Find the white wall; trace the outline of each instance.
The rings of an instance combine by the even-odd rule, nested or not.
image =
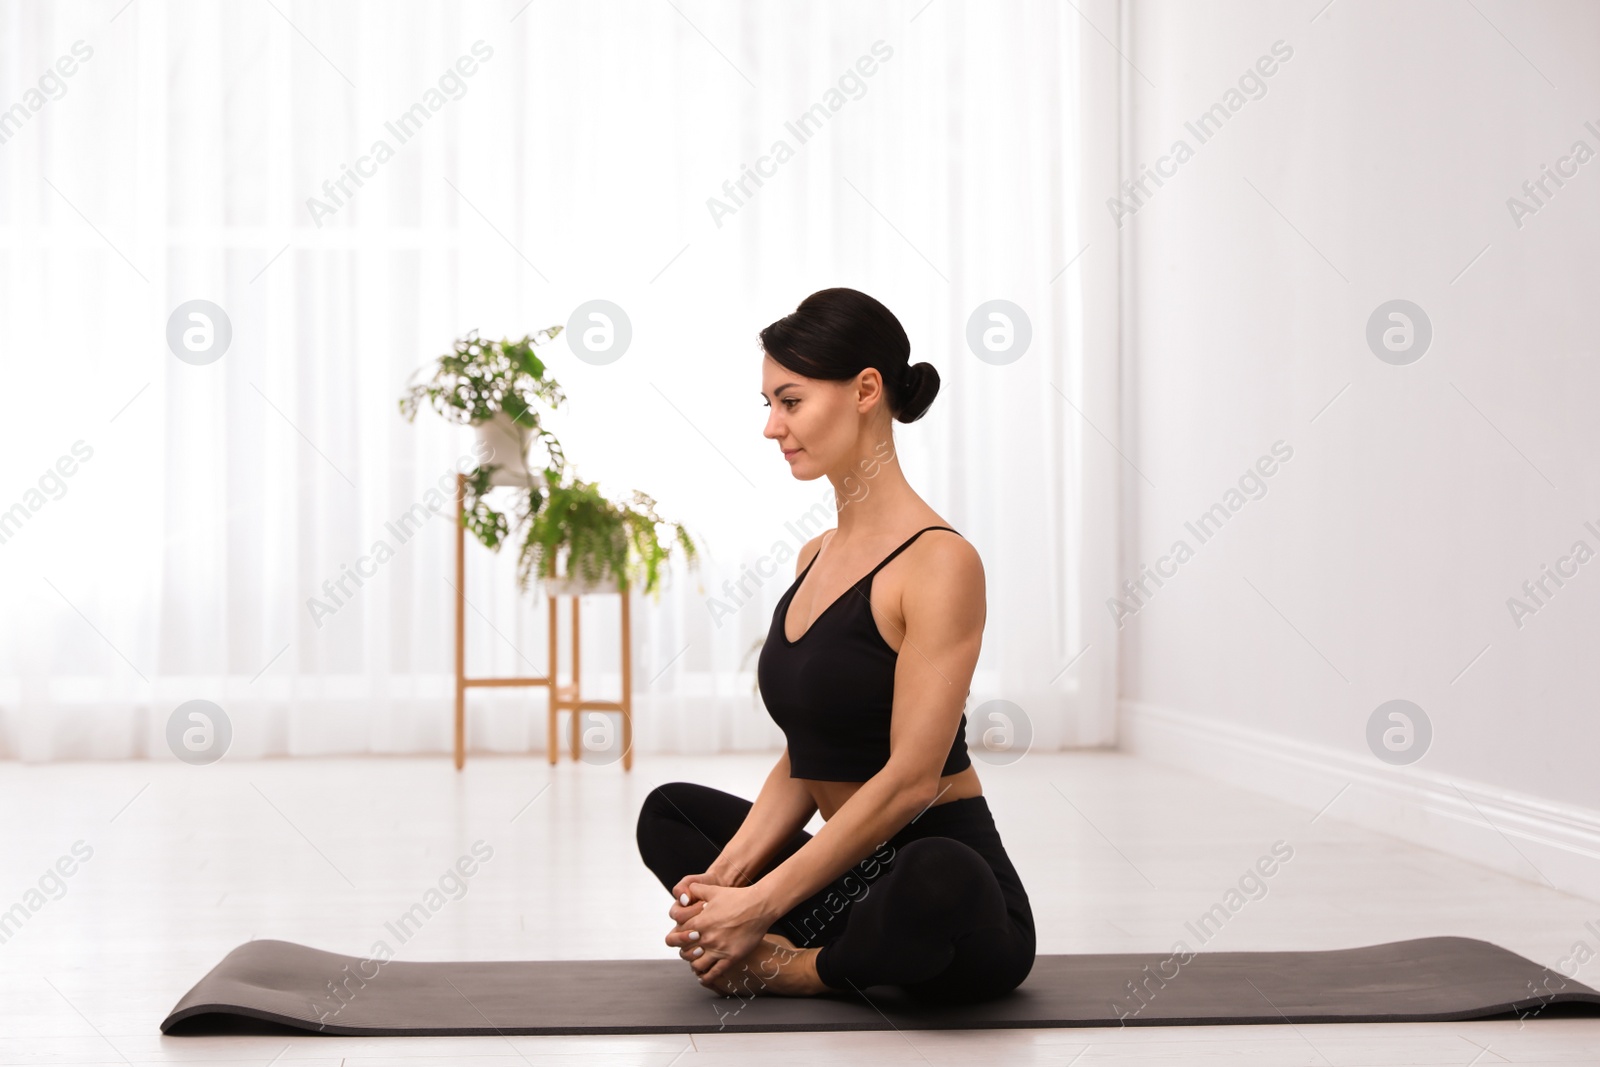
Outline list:
[[[1518,225],[1506,202],[1580,141],[1600,152],[1599,5],[1426,2],[1181,3],[1129,0],[1125,173],[1137,173],[1183,138],[1195,152],[1121,224],[1130,285],[1123,343],[1127,405],[1123,577],[1135,577],[1182,538],[1195,552],[1122,626],[1123,745],[1317,807],[1523,875],[1600,898],[1600,731],[1595,644],[1600,631],[1600,557],[1592,559],[1518,626],[1506,603],[1579,541],[1600,553],[1600,430],[1594,417],[1600,382],[1592,308],[1600,277],[1600,158],[1591,159]],[[1420,761],[1394,768],[1368,750],[1367,718],[1390,698],[1414,700],[1432,721],[1433,739]],[[1402,367],[1379,360],[1364,338],[1369,314],[1394,297],[1416,302],[1435,333],[1423,358]],[[1186,528],[1280,440],[1294,453],[1206,544]],[[1186,128],[1280,40],[1293,51],[1205,144]]]

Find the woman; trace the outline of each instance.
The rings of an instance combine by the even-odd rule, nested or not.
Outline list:
[[[837,287],[812,294],[791,314],[763,329],[763,396],[771,409],[766,428],[798,479],[830,478],[838,503],[838,524],[801,548],[795,581],[778,602],[757,668],[763,701],[789,742],[754,802],[698,784],[672,781],[653,790],[642,805],[636,834],[642,858],[674,896],[667,942],[690,964],[702,985],[725,993],[811,995],[893,984],[929,1002],[971,1002],[1001,996],[1021,983],[1032,967],[1036,940],[1029,901],[996,830],[965,745],[964,705],[979,652],[986,613],[983,569],[977,552],[914,492],[894,458],[890,418],[910,423],[923,415],[939,388],[938,374],[928,362],[909,366],[909,339],[892,312],[864,293]],[[802,828],[818,810],[826,821],[814,837]]]

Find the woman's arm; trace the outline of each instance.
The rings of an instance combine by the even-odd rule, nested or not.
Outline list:
[[[770,772],[761,790],[737,832],[723,849],[707,873],[719,884],[730,886],[746,886],[754,883],[766,864],[782,844],[797,830],[803,828],[817,810],[814,800],[802,780],[791,778],[789,755],[786,746],[781,756]]]
[[[896,667],[889,758],[885,766],[848,798],[808,843],[754,885],[763,897],[763,910],[774,921],[874,851],[937,799],[942,768],[960,722],[979,654],[986,615],[984,577],[980,558],[969,542],[954,538],[936,540],[922,561],[930,580],[908,583],[902,599],[906,623]]]

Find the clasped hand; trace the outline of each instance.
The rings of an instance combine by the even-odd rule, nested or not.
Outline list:
[[[759,945],[771,923],[762,892],[754,886],[736,887],[718,885],[697,880],[709,875],[688,875],[673,888],[674,901],[668,912],[676,925],[665,937],[666,944],[678,949],[680,957],[689,962],[702,986],[720,990],[718,981]]]

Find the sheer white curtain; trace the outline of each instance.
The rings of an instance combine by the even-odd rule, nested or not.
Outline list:
[[[1108,742],[1116,646],[1102,606],[1114,576],[1116,357],[1083,286],[1115,268],[1114,239],[1087,238],[1081,161],[1082,115],[1115,103],[1086,100],[1081,57],[1107,48],[1072,7],[1050,3],[815,3],[237,3],[104,0],[0,7],[0,245],[0,591],[0,756],[28,760],[170,756],[165,729],[175,707],[196,698],[220,705],[232,726],[230,757],[447,751],[451,743],[453,547],[449,508],[402,542],[387,525],[427,496],[471,445],[471,434],[426,412],[408,425],[395,405],[408,376],[467,332],[514,337],[560,322],[591,298],[618,303],[633,324],[630,349],[607,366],[579,361],[561,339],[544,350],[571,402],[550,422],[583,476],[619,496],[641,488],[704,546],[698,571],[676,563],[660,596],[633,601],[638,751],[710,752],[781,744],[753,691],[754,653],[804,540],[834,522],[826,482],[795,483],[763,428],[758,330],[819,287],[852,285],[887,303],[945,384],[927,417],[895,433],[912,484],[982,551],[989,579],[989,626],[969,709],[999,698],[1021,707],[1041,747]],[[544,601],[516,592],[511,552],[496,557],[468,538],[469,671],[479,676],[545,672]],[[467,739],[472,752],[543,750],[544,690],[473,690]],[[589,598],[582,646],[587,694],[614,698],[620,684],[616,599]],[[980,359],[967,344],[968,317],[995,298],[1025,309],[1033,337],[1019,360]],[[168,345],[169,318],[193,299],[221,307],[232,339],[214,363],[185,362]],[[382,541],[394,552],[327,618],[307,606]],[[1084,8],[1114,33],[1114,6]]]

